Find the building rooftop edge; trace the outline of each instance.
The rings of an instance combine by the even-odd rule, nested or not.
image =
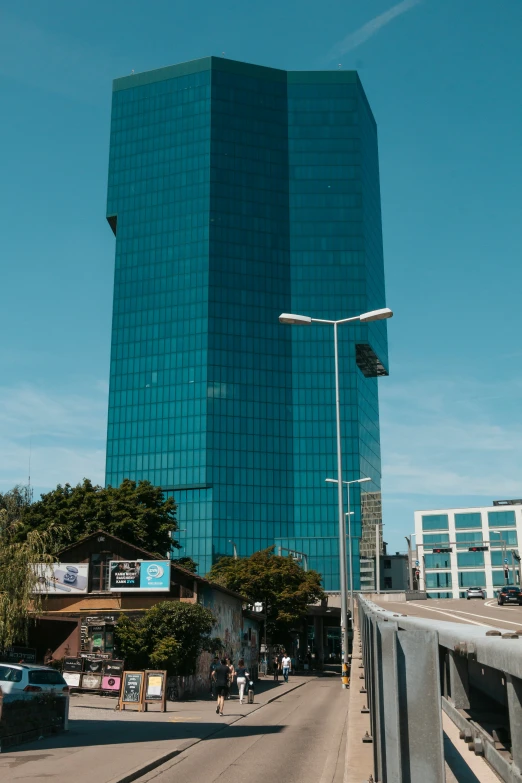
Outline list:
[[[286,70],[225,58],[213,56],[208,56],[180,63],[118,77],[113,80],[113,91],[117,91],[168,79],[199,72],[212,68],[241,73],[249,72],[279,81],[284,81],[286,77],[290,77],[290,82],[299,82],[303,76],[312,76],[320,81],[326,74],[330,80],[335,74],[335,80],[339,82],[353,83],[360,80],[356,70]]]
[[[434,514],[452,512],[468,511],[472,512],[473,511],[490,510],[501,511],[507,509],[513,509],[520,508],[520,504],[516,504],[496,505],[491,504],[487,505],[468,507],[470,506],[458,507],[447,507],[432,509],[420,509],[414,510],[414,514],[422,513],[427,514]]]

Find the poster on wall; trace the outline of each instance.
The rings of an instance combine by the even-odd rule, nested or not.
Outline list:
[[[124,660],[108,660],[104,662],[104,666],[103,671],[105,675],[110,676],[117,677],[121,677],[123,672],[123,668]]]
[[[40,593],[54,594],[61,593],[88,593],[88,564],[69,564],[65,563],[43,564],[39,563],[34,565],[37,580],[33,592]]]
[[[121,682],[121,676],[104,676],[102,679],[102,690],[118,691],[120,690]]]
[[[170,591],[170,561],[161,561],[110,561],[110,590],[114,592],[138,592],[143,591],[166,592]]]
[[[82,672],[83,670],[84,659],[76,657],[66,657],[64,659],[64,663],[63,670],[69,672]]]
[[[81,687],[85,689],[100,689],[102,681],[102,675],[93,673],[83,673],[81,681]]]
[[[71,672],[65,671],[62,673],[65,681],[70,688],[73,687],[80,688],[80,682],[81,676],[80,672]]]

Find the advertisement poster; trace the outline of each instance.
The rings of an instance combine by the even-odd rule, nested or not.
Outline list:
[[[163,698],[164,680],[164,676],[162,672],[147,672],[145,695],[145,700],[160,700]]]
[[[80,682],[81,674],[78,672],[68,672],[64,671],[63,676],[65,681],[69,687],[75,687],[80,688]]]
[[[121,677],[123,670],[123,661],[119,660],[108,660],[104,662],[104,666],[103,671],[105,675],[110,676],[117,677]]]
[[[104,660],[102,659],[93,659],[85,661],[84,670],[85,672],[94,673],[101,673],[103,668]]]
[[[37,576],[37,582],[33,592],[52,594],[61,593],[86,594],[88,591],[88,564],[77,564],[55,563],[53,564],[35,564],[34,568]]]
[[[85,689],[100,689],[102,681],[102,675],[93,673],[83,673],[81,681],[81,687]]]
[[[75,657],[68,657],[64,659],[64,671],[69,672],[82,672],[83,670],[84,659]]]
[[[104,676],[102,680],[102,689],[105,690],[119,691],[121,683],[121,677],[117,676]]]
[[[170,561],[110,561],[110,590],[114,592],[134,592],[143,591],[166,592],[170,591]]]

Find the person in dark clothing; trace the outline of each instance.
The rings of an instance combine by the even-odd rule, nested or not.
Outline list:
[[[222,659],[219,666],[216,667],[212,673],[212,677],[215,681],[217,693],[217,702],[216,713],[223,716],[224,703],[229,691],[229,684],[230,670],[226,663],[226,659]]]
[[[214,698],[215,681],[212,675],[214,670],[220,665],[220,661],[218,656],[216,655],[213,660],[211,664],[209,672],[210,688],[210,692],[212,697]]]

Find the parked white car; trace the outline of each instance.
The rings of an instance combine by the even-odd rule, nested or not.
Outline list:
[[[0,663],[0,688],[4,694],[9,694],[19,692],[62,692],[67,693],[69,689],[66,682],[61,673],[54,669],[49,667],[22,664]]]

